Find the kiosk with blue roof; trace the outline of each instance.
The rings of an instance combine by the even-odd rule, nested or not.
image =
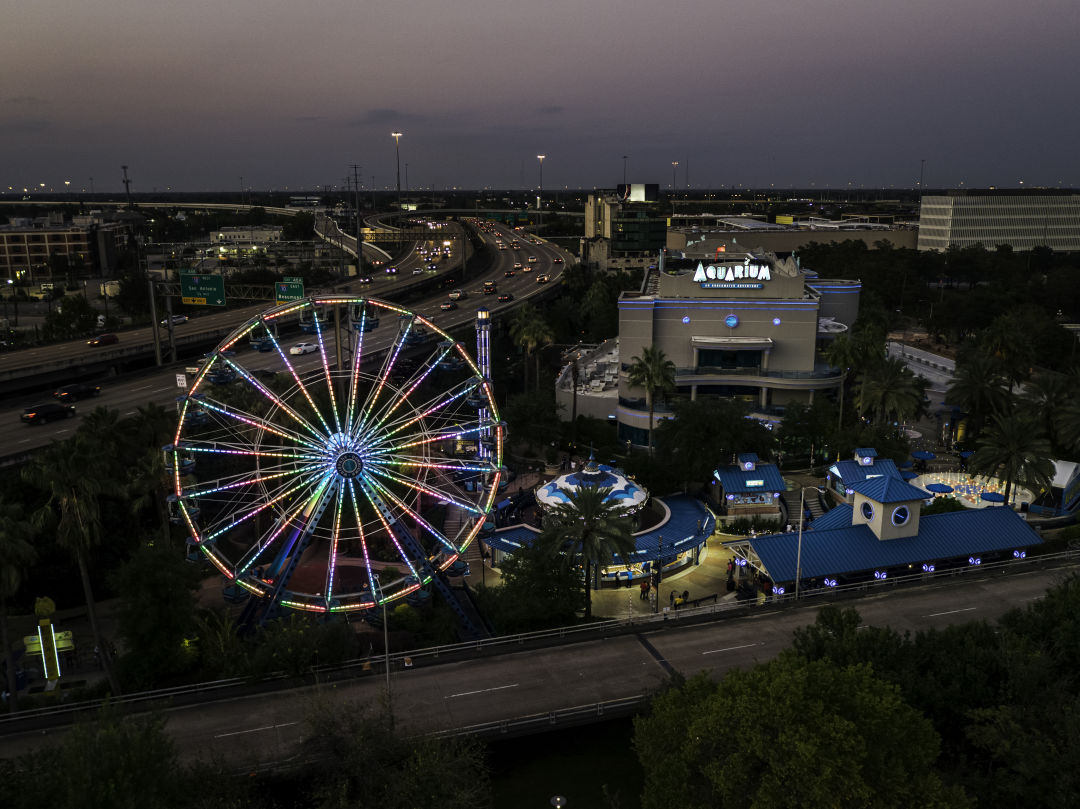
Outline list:
[[[866,480],[884,476],[898,480],[903,480],[903,476],[893,460],[888,458],[879,458],[875,448],[856,448],[853,460],[839,460],[830,467],[826,476],[827,488],[836,500],[851,504],[855,484]]]
[[[710,499],[723,516],[731,518],[750,517],[781,519],[780,499],[787,486],[775,464],[761,463],[755,453],[744,453],[736,456],[735,464],[719,468],[714,472],[710,487]]]

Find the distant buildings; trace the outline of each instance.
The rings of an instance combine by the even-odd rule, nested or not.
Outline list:
[[[641,193],[607,194],[588,195],[585,209],[585,235],[581,242],[581,262],[590,268],[611,271],[645,268],[655,263],[659,251],[665,247],[667,236],[667,220],[656,199],[655,186],[627,186],[626,189],[641,189]]]
[[[63,275],[56,278],[56,282],[64,282],[69,274],[74,277],[109,275],[116,264],[117,254],[126,247],[129,235],[127,225],[93,214],[76,217],[67,223],[59,213],[33,220],[25,219],[0,228],[0,276],[15,283],[32,283],[51,282],[60,265],[64,265]]]
[[[1046,191],[1024,192],[991,190],[954,191],[944,196],[924,196],[921,202],[918,249],[944,251],[950,248],[964,248],[979,244],[991,250],[998,245],[1010,245],[1016,252],[1046,246],[1055,251],[1080,251],[1080,195]]]

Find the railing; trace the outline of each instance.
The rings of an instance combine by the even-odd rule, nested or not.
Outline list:
[[[865,594],[973,574],[1070,565],[1080,558],[1079,547],[1055,553],[1008,559],[928,573],[920,572],[905,576],[801,591],[797,602],[793,593],[770,596],[760,603],[756,600],[726,601],[698,607],[636,615],[578,625],[442,645],[389,655],[391,667],[404,668],[426,661],[430,664],[477,654],[578,641],[668,626],[697,624],[717,617],[752,612],[761,609],[777,610],[796,606],[800,602],[812,602],[819,598],[835,599],[839,594],[855,597]],[[157,701],[196,697],[196,702],[230,688],[257,688],[274,683],[294,684],[296,679],[281,671],[258,678],[233,678],[137,693],[108,699],[110,705],[135,707]],[[340,663],[310,667],[311,675],[319,681],[347,679],[367,675],[383,668],[383,657],[364,657]],[[26,710],[0,717],[0,731],[17,722],[96,710],[105,704],[106,700],[99,699]],[[564,710],[569,711],[593,710],[599,705],[613,705],[622,701],[615,701]],[[534,722],[535,717],[525,717],[517,721]],[[444,733],[468,732],[465,727]],[[503,722],[486,724],[502,726]]]

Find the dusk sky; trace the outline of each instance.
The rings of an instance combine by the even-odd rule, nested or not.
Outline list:
[[[0,187],[74,189],[121,190],[121,164],[128,164],[134,190],[238,190],[241,182],[258,191],[341,185],[352,163],[361,165],[363,186],[394,187],[394,131],[401,131],[402,183],[411,187],[522,188],[537,186],[542,152],[544,189],[610,187],[623,180],[623,155],[629,155],[627,179],[670,187],[676,159],[678,187],[914,187],[924,158],[926,186],[1080,186],[1080,84],[1076,53],[1080,16],[1076,0],[735,0],[480,2],[313,0],[192,0],[169,4],[148,0],[7,0],[0,28]]]

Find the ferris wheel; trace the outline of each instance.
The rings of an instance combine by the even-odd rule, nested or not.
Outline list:
[[[489,322],[486,309],[477,314],[478,365],[463,345],[426,318],[386,301],[349,295],[325,295],[276,306],[245,322],[207,355],[186,395],[178,400],[179,421],[173,444],[165,448],[166,465],[173,479],[170,507],[174,521],[186,527],[191,552],[208,558],[233,584],[276,605],[315,612],[365,610],[411,594],[455,563],[485,523],[501,482],[504,424],[500,423],[489,380]],[[282,340],[278,335],[299,325],[303,339]]]

